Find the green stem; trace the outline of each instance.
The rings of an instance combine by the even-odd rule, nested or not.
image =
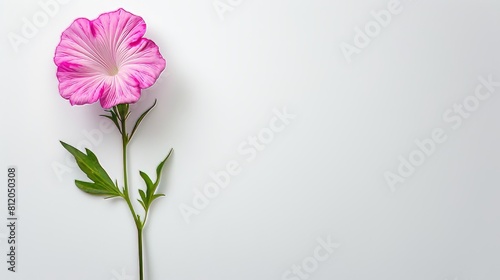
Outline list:
[[[126,129],[126,119],[125,115],[120,118],[121,125],[122,143],[123,175],[124,173],[124,190],[123,194],[131,213],[135,223],[137,229],[138,235],[138,248],[139,260],[140,280],[144,280],[143,257],[143,224],[140,219],[140,218],[136,213],[130,199],[129,191],[128,186],[127,158],[127,147],[129,140]]]
[[[138,242],[139,258],[140,276],[140,280],[143,280],[144,271],[143,266],[143,231],[142,227],[138,227]]]

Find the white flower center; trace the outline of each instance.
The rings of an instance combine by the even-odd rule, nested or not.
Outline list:
[[[113,66],[109,68],[108,69],[108,75],[111,76],[116,76],[119,72],[119,70],[117,66]]]

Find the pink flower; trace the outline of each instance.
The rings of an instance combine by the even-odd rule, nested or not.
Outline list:
[[[59,91],[62,97],[69,100],[72,105],[90,104],[99,100],[103,108],[108,109],[118,104],[135,103],[141,97],[141,90],[152,86],[166,66],[166,62],[160,53],[157,45],[152,41],[143,37],[146,30],[146,25],[143,19],[122,9],[116,11],[102,14],[96,20],[89,20],[85,18],[78,18],[62,33],[60,42],[56,49],[54,61],[57,66],[57,77],[59,81]]]

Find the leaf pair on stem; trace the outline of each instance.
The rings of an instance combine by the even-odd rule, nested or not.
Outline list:
[[[81,190],[89,194],[96,195],[102,195],[108,198],[121,197],[125,199],[126,195],[124,189],[120,190],[117,182],[113,182],[109,175],[101,165],[95,154],[90,149],[85,149],[86,154],[74,147],[62,141],[60,141],[64,148],[73,155],[79,167],[87,176],[92,181],[90,182],[75,180],[75,185]],[[144,181],[146,186],[146,190],[139,189],[140,199],[137,199],[144,209],[144,210],[148,211],[153,201],[158,198],[165,195],[156,193],[158,187],[160,182],[161,174],[164,165],[172,153],[172,148],[169,153],[163,161],[156,167],[156,179],[154,183],[150,177],[144,171],[139,171],[140,175]]]

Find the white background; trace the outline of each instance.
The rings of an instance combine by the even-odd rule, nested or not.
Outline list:
[[[460,280],[500,279],[500,88],[486,100],[455,131],[442,117],[446,111],[473,94],[481,76],[500,80],[500,2],[493,0],[402,1],[403,10],[348,63],[339,46],[344,42],[353,45],[356,27],[362,28],[374,18],[369,12],[386,9],[388,0],[244,1],[219,17],[211,0],[127,1],[75,0],[59,5],[58,12],[16,51],[8,39],[14,33],[22,36],[23,18],[30,20],[43,10],[37,1],[0,1],[1,21],[0,35],[2,100],[0,165],[4,180],[8,164],[19,167],[18,274],[6,272],[6,227],[0,226],[0,279],[37,280],[97,279],[136,280],[136,230],[125,203],[86,195],[73,186],[73,179],[86,177],[76,167],[58,176],[53,166],[71,166],[58,139],[74,145],[87,141],[86,133],[99,129],[100,105],[73,107],[58,95],[53,54],[61,33],[76,17],[96,18],[99,14],[122,7],[144,18],[148,25],[146,36],[158,44],[169,65],[158,85],[144,91],[140,102],[132,108],[137,115],[158,98],[158,107],[148,116],[129,148],[133,189],[142,186],[138,169],[151,173],[170,148],[176,149],[166,168],[160,189],[168,195],[155,203],[146,231],[147,268],[148,280],[283,279],[284,272],[314,255],[317,239],[329,237],[341,245],[309,275],[309,279]],[[383,173],[397,171],[400,155],[406,158],[417,148],[413,141],[430,137],[434,128],[442,128],[448,137],[415,172],[391,191]],[[188,225],[179,210],[180,205],[193,205],[194,191],[211,181],[210,172],[221,171],[229,160],[239,161],[242,170]],[[249,162],[238,150],[239,145],[268,126],[275,108],[285,108],[297,117]],[[121,180],[119,135],[111,131],[91,147],[113,178]],[[6,220],[6,185],[0,190],[1,224]]]

